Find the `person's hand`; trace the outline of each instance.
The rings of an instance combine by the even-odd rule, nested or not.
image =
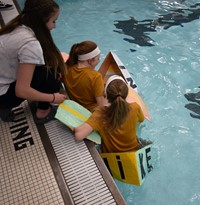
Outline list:
[[[62,103],[67,97],[66,95],[58,93],[54,93],[55,98],[53,103],[58,104]]]

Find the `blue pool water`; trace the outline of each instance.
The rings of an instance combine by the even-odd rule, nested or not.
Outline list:
[[[200,23],[199,19],[200,13],[200,7],[197,0],[184,1],[179,0],[175,1],[171,0],[167,1],[161,0],[142,0],[138,1],[128,0],[124,1],[118,0],[113,1],[107,0],[57,0],[61,7],[61,15],[57,22],[57,29],[52,31],[56,43],[62,51],[69,52],[71,45],[88,39],[96,42],[102,51],[101,62],[110,50],[114,51],[122,61],[137,83],[139,92],[148,106],[152,118],[151,122],[146,121],[143,123],[144,127],[139,131],[140,137],[154,141],[151,162],[154,167],[153,171],[149,173],[143,185],[139,187],[122,183],[116,180],[116,182],[128,205],[200,205],[200,137],[199,132],[200,118],[200,103],[194,102],[192,94],[188,100],[185,96],[186,93],[195,93],[199,92],[198,86],[200,86]]]

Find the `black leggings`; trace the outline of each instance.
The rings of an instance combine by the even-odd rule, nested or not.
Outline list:
[[[59,74],[55,79],[54,74],[50,68],[47,74],[47,68],[46,70],[45,66],[36,66],[33,76],[32,82],[31,83],[31,87],[41,92],[46,93],[54,93],[59,92],[59,91],[61,87],[61,83],[59,79]],[[0,96],[0,109],[6,109],[15,107],[20,105],[24,100],[25,99],[19,98],[17,97],[15,93],[15,88],[16,82],[12,82],[14,83],[11,83],[9,88],[7,92],[4,95]],[[49,102],[38,102],[38,108],[45,110],[49,108]]]

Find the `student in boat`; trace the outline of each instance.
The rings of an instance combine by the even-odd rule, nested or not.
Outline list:
[[[139,143],[137,139],[136,133],[137,125],[140,122],[144,121],[144,116],[142,111],[140,107],[137,103],[129,103],[125,100],[128,94],[128,87],[126,83],[122,77],[117,75],[112,75],[108,80],[105,86],[105,94],[108,101],[108,105],[99,107],[95,109],[95,110],[86,122],[75,128],[74,129],[75,135],[75,139],[78,141],[83,139],[87,137],[93,130],[98,131],[102,139],[102,153],[121,152],[126,152],[136,150],[139,148]]]
[[[97,71],[95,69],[100,60],[100,51],[96,43],[89,41],[83,41],[83,42],[72,45],[69,55],[69,57],[66,63],[68,72],[64,79],[65,85],[69,98],[77,102],[92,112],[97,105],[103,105],[105,99],[103,95],[104,89],[104,82],[101,74]]]
[[[0,53],[0,118],[4,121],[13,121],[15,117],[12,108],[20,105],[25,99],[38,102],[35,117],[35,122],[39,124],[45,123],[54,118],[56,111],[55,107],[50,104],[53,103],[59,104],[65,100],[66,96],[59,93],[61,85],[60,76],[65,75],[66,67],[61,55],[53,40],[50,32],[56,25],[56,21],[59,15],[59,6],[54,0],[26,0],[24,8],[20,14],[10,22],[0,29],[0,44],[1,46]]]

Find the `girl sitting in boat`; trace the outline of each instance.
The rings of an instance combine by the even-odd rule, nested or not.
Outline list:
[[[65,85],[69,98],[77,102],[92,112],[97,105],[103,105],[105,99],[103,95],[104,87],[104,82],[102,76],[98,71],[94,70],[96,66],[100,60],[100,51],[96,43],[89,41],[84,41],[77,44],[72,45],[70,52],[69,57],[66,63],[68,69],[68,73],[66,75],[64,79]]]
[[[138,104],[134,102],[129,104],[126,100],[128,93],[128,86],[122,77],[117,75],[112,75],[108,80],[105,86],[105,94],[108,101],[108,106],[98,106],[86,122],[75,128],[74,127],[75,137],[77,141],[81,140],[85,138],[94,130],[98,131],[102,139],[102,144],[101,148],[103,153],[124,152],[133,151],[139,149],[139,143],[137,139],[136,132],[138,122],[144,122],[144,117],[143,112]]]

